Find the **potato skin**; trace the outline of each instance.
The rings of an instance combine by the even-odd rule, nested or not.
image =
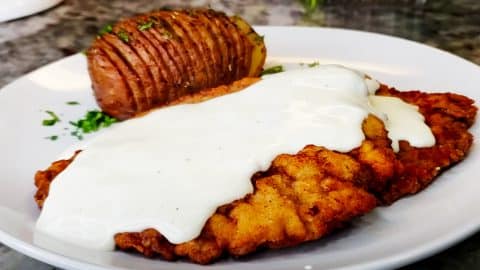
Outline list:
[[[127,119],[154,108],[163,106],[185,96],[191,95],[203,90],[229,84],[246,77],[259,77],[266,57],[266,50],[262,38],[241,18],[227,16],[223,13],[207,9],[156,11],[123,20],[115,24],[110,32],[97,36],[87,52],[89,73],[97,103],[104,112],[120,120]]]

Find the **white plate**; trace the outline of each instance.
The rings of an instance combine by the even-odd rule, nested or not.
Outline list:
[[[95,252],[70,246],[42,248],[33,243],[32,236],[34,225],[39,213],[32,198],[34,190],[33,177],[36,170],[45,167],[67,148],[77,141],[62,128],[68,127],[68,121],[77,119],[88,109],[96,107],[90,90],[84,55],[75,55],[44,67],[17,80],[0,91],[0,241],[19,251],[35,258],[63,268],[74,269],[192,269],[195,265],[183,262],[167,262],[147,259],[121,252]],[[480,227],[480,184],[476,167],[479,161],[480,151],[475,146],[467,160],[449,170],[425,191],[415,196],[404,199],[387,208],[380,208],[354,222],[352,227],[319,241],[284,250],[262,252],[240,260],[227,259],[203,268],[220,269],[380,269],[402,265],[429,255],[447,247],[475,232]],[[383,82],[401,89],[416,89],[459,92],[479,101],[480,71],[478,66],[442,51],[401,39],[375,34],[335,29],[279,27],[257,27],[258,31],[265,35],[270,63],[287,62],[294,68],[301,62],[341,63],[362,70]],[[43,110],[51,110],[60,115],[62,122],[52,127],[45,127],[40,124],[42,119],[47,117]],[[64,133],[57,141],[46,140],[46,136]],[[64,103],[72,100],[81,102],[80,106],[69,106]],[[470,129],[478,139],[479,135],[478,125]]]
[[[17,0],[13,1],[2,1],[0,8],[0,22],[8,21],[11,20],[27,16],[32,14],[37,13],[52,7],[63,1],[64,0]]]

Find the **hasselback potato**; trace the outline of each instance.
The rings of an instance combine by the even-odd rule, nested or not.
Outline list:
[[[181,97],[206,89],[228,84],[245,77],[258,77],[265,61],[266,52],[263,40],[244,20],[238,17],[229,17],[222,13],[207,9],[197,9],[195,10],[161,10],[122,20],[114,25],[106,27],[93,42],[87,53],[89,72],[97,102],[104,112],[119,119],[127,119],[147,110],[170,103]]]

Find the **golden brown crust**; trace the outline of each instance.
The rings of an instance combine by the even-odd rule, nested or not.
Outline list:
[[[477,109],[474,105],[474,101],[464,96],[451,93],[442,93],[430,94],[417,91],[398,91],[393,88],[382,86],[378,94],[398,97],[407,102],[418,106],[436,139],[435,147],[419,148],[412,147],[405,141],[400,141],[400,148],[395,165],[395,174],[389,182],[389,186],[381,193],[381,198],[385,203],[389,204],[402,197],[419,192],[431,183],[442,171],[464,159],[473,143],[473,136],[467,131],[475,120]]]
[[[260,78],[254,77],[245,77],[232,83],[228,85],[223,85],[213,88],[209,89],[205,89],[193,94],[183,96],[167,104],[169,106],[179,104],[190,104],[202,102],[213,98],[232,93],[242,90],[247,87],[260,80]]]
[[[72,157],[68,159],[64,160],[59,160],[52,163],[47,170],[43,171],[37,171],[34,177],[34,182],[37,189],[36,194],[35,192],[34,198],[37,204],[40,209],[42,208],[45,200],[48,196],[50,185],[57,175],[63,171],[74,159],[80,151],[76,151]]]
[[[88,57],[89,72],[97,102],[103,111],[121,120],[129,118],[153,108],[160,107],[185,95],[189,95],[205,89],[229,84],[246,76],[257,77],[261,74],[257,65],[263,65],[266,56],[263,42],[252,45],[264,49],[254,55],[250,36],[240,30],[235,21],[222,13],[209,10],[192,10],[156,11],[123,20],[114,25],[112,33],[106,33],[96,38],[87,53]],[[111,65],[105,65],[105,56],[110,60]],[[104,75],[112,72],[115,76]],[[149,27],[139,28],[143,24]],[[255,69],[255,73],[248,72]]]
[[[450,94],[427,94],[416,91],[400,92],[383,85],[377,94],[398,97],[419,107],[436,138],[436,145],[428,148],[416,148],[409,146],[407,142],[400,142],[400,152],[394,154],[382,122],[374,116],[370,116],[363,122],[363,131],[366,137],[361,146],[347,153],[338,153],[321,147],[310,145],[294,155],[281,154],[275,158],[267,171],[259,172],[252,177],[254,192],[241,199],[220,207],[205,225],[200,236],[191,241],[177,245],[170,244],[158,231],[150,229],[140,232],[126,232],[117,234],[114,239],[119,249],[137,252],[149,257],[159,256],[167,260],[186,258],[196,263],[204,264],[213,262],[223,255],[241,256],[263,248],[279,248],[297,245],[303,242],[315,240],[344,225],[352,219],[368,212],[378,205],[391,203],[407,195],[416,193],[430,184],[441,171],[458,162],[466,156],[473,142],[472,137],[468,130],[475,118],[477,110],[472,100],[460,95]],[[48,194],[49,184],[60,171],[67,167],[71,160],[54,162],[46,171],[39,171],[35,178],[38,189],[36,200],[40,207]],[[252,82],[246,79],[237,82],[230,87],[219,87],[180,99],[176,103],[195,103],[235,91]]]
[[[200,236],[193,240],[179,245],[172,245],[155,230],[150,229],[137,233],[120,233],[115,236],[117,247],[123,250],[134,250],[148,257],[157,256],[170,260],[180,257],[185,257],[196,263],[204,264],[209,263],[226,253],[236,256],[242,256],[261,248],[277,248],[293,246],[303,242],[315,240],[335,229],[340,227],[353,218],[368,212],[376,206],[376,198],[358,184],[358,177],[364,174],[361,170],[370,170],[347,155],[333,152],[321,147],[308,146],[296,155],[280,155],[274,161],[269,171],[259,174],[252,179],[255,189],[254,193],[232,203],[221,207],[217,211],[207,222]],[[37,172],[36,178],[37,182],[51,182],[54,178],[49,176],[50,170],[64,169],[72,160],[55,162],[48,170]],[[38,189],[48,190],[46,186]],[[341,168],[336,166],[341,164]]]

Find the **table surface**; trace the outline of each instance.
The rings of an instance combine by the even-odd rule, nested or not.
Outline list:
[[[87,0],[66,0],[60,5],[39,14],[6,23],[0,25],[0,88],[24,74],[48,63],[83,50],[102,26],[119,18],[163,7],[207,6],[230,13],[239,14],[252,24],[259,25],[293,25],[326,26],[356,29],[393,35],[417,41],[452,52],[480,65],[480,0],[431,0],[426,1],[414,0],[381,1],[369,0],[326,0],[324,5],[310,12],[306,11],[301,1],[274,0],[262,1],[251,0],[233,1],[198,0],[192,1],[178,1],[169,0],[157,1],[139,0],[135,1]],[[422,269],[480,269],[480,232],[475,235],[439,254],[403,268],[401,270]],[[0,270],[27,269],[51,270],[55,268],[22,255],[0,244]]]

